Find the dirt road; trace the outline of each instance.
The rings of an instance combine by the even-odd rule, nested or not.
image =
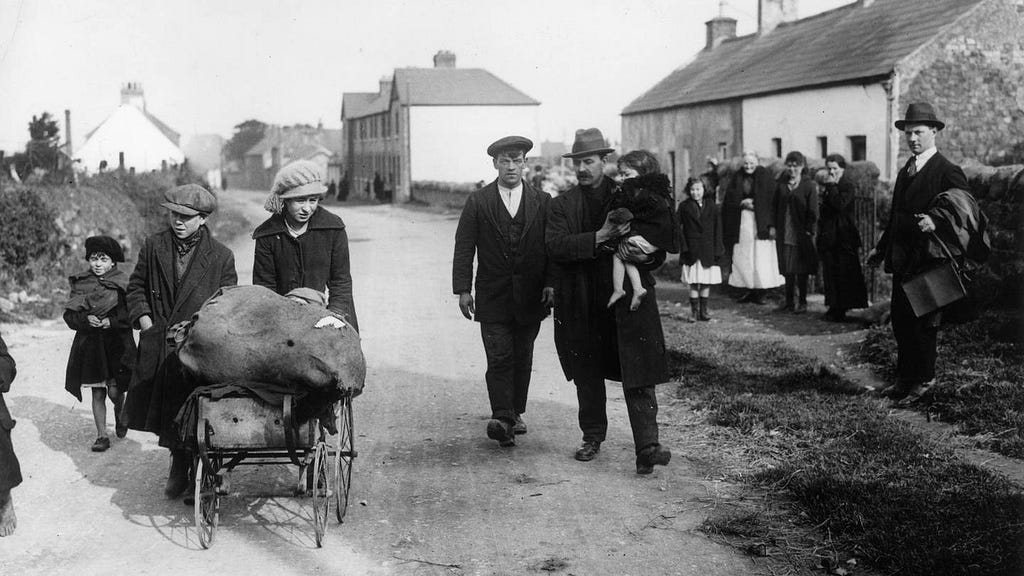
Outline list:
[[[94,436],[89,405],[78,403],[63,391],[63,372],[73,333],[58,321],[0,327],[20,368],[7,402],[18,421],[13,438],[27,480],[13,492],[20,525],[15,535],[0,540],[0,574],[512,574],[530,573],[731,575],[746,573],[752,565],[731,549],[714,544],[693,530],[704,517],[705,485],[678,450],[671,464],[646,478],[634,474],[633,449],[620,388],[609,386],[611,431],[598,459],[587,464],[571,457],[579,440],[574,391],[561,375],[553,349],[550,319],[538,337],[530,405],[525,418],[530,430],[513,449],[501,449],[483,433],[489,413],[483,377],[485,362],[477,325],[462,318],[450,288],[452,241],[457,216],[380,205],[337,209],[348,224],[357,307],[369,370],[365,393],[355,401],[356,459],[349,513],[344,525],[330,524],[324,549],[315,549],[307,502],[281,495],[294,481],[294,467],[255,468],[235,474],[232,496],[224,498],[214,547],[203,552],[195,537],[191,507],[161,497],[168,457],[151,435],[134,432],[101,455],[88,451]],[[233,191],[222,196],[256,222],[263,218],[262,195]],[[234,244],[241,283],[251,281],[252,241],[244,237]]]

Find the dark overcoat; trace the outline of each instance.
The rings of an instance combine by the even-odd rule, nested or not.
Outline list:
[[[6,405],[3,394],[9,392],[11,384],[16,375],[16,363],[9,353],[5,341],[0,336],[0,492],[10,489],[20,484],[22,480],[19,462],[13,450],[11,439],[11,431],[15,425],[15,421],[12,417]]]
[[[756,166],[752,176],[751,197],[753,197],[757,239],[764,240],[769,239],[769,228],[775,225],[776,185],[769,170],[763,166]],[[738,242],[741,217],[741,203],[744,198],[743,181],[744,172],[741,168],[730,179],[725,191],[722,204],[723,238],[724,245],[729,248]]]
[[[855,218],[854,205],[856,193],[854,184],[844,175],[839,181],[826,183],[821,201],[820,216],[817,241],[818,252],[821,260],[825,300],[827,306],[843,310],[867,307],[867,293],[858,251],[861,241]]]
[[[319,206],[309,220],[306,232],[297,238],[288,233],[284,217],[280,214],[273,215],[257,227],[252,236],[256,240],[253,273],[253,284],[266,287],[283,296],[295,288],[305,287],[321,292],[328,291],[327,308],[342,317],[358,331],[358,322],[354,305],[348,239],[345,224],[340,217]]]
[[[905,167],[899,171],[894,187],[889,220],[876,246],[877,253],[884,255],[885,271],[901,277],[906,274],[912,274],[931,262],[929,256],[929,235],[919,231],[917,214],[922,214],[928,211],[937,195],[951,189],[970,189],[966,177],[961,168],[948,160],[937,151],[913,178],[907,176]]]
[[[780,248],[784,242],[787,207],[797,238],[798,254],[802,270],[815,271],[818,265],[818,259],[814,241],[819,215],[819,202],[816,182],[805,174],[801,175],[798,185],[791,191],[788,185],[789,179],[788,173],[784,172],[777,181],[775,215],[776,243],[779,247],[777,254],[781,270],[785,268],[783,261],[785,251]]]
[[[190,320],[206,300],[223,287],[238,284],[233,255],[229,248],[212,238],[205,226],[200,229],[203,236],[196,246],[189,265],[179,281],[175,282],[175,250],[170,229],[150,236],[144,243],[128,284],[127,300],[131,325],[138,328],[141,316],[150,316],[154,325],[139,334],[138,357],[129,388],[126,410],[130,429],[159,433],[161,446],[172,446],[176,438],[173,421],[185,399],[191,391],[192,383],[183,377],[177,358],[168,347],[165,336],[167,328],[179,322]]]
[[[516,323],[522,325],[540,322],[547,316],[548,310],[542,299],[543,288],[552,284],[548,276],[548,261],[545,249],[545,231],[551,197],[546,193],[538,191],[524,181],[520,208],[523,218],[523,226],[517,251],[512,252],[508,225],[512,220],[500,197],[496,180],[468,196],[459,220],[455,238],[452,279],[454,294],[469,293],[473,287],[473,262],[475,254],[477,261],[474,303],[476,321],[484,323]]]
[[[665,251],[656,251],[651,262],[639,266],[642,284],[649,291],[636,311],[629,310],[632,289],[628,282],[623,286],[627,294],[609,310],[606,306],[612,291],[612,252],[595,248],[595,215],[588,214],[583,196],[586,192],[577,185],[552,200],[547,224],[546,239],[549,259],[555,267],[555,287],[554,332],[556,348],[566,379],[608,379],[622,382],[627,389],[648,387],[668,381],[667,360],[663,333],[651,271],[664,263]],[[600,215],[603,222],[609,206],[607,202]],[[606,177],[601,186],[611,187]],[[612,335],[605,329],[611,324]]]
[[[118,387],[128,386],[135,360],[136,348],[129,319],[126,295],[128,274],[116,267],[103,277],[107,285],[118,291],[118,304],[104,317],[110,320],[110,327],[106,329],[91,327],[87,317],[95,312],[87,309],[65,309],[63,318],[68,327],[76,332],[69,355],[64,388],[81,402],[82,398],[80,387],[84,383],[93,383],[113,377]],[[93,276],[90,270],[71,277],[73,285],[79,277]],[[99,374],[87,382],[83,381],[83,374]]]
[[[702,266],[709,268],[719,264],[724,252],[721,217],[717,204],[710,198],[706,197],[702,208],[693,198],[688,198],[680,203],[677,211],[681,232],[680,264],[691,266],[699,262]]]

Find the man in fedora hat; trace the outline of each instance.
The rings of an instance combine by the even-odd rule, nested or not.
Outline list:
[[[577,130],[572,152],[563,156],[572,159],[579,184],[553,199],[546,232],[548,255],[556,269],[555,304],[555,344],[565,377],[575,383],[579,405],[578,419],[583,441],[575,453],[576,460],[590,461],[598,454],[608,428],[605,380],[621,381],[635,445],[637,474],[647,474],[653,471],[653,464],[666,465],[672,454],[658,443],[656,384],[668,381],[663,333],[651,273],[666,259],[663,249],[646,256],[639,248],[631,250],[630,243],[619,243],[618,256],[636,265],[641,272],[642,285],[650,292],[634,312],[627,306],[606,307],[612,291],[612,259],[616,240],[629,232],[631,226],[608,217],[614,183],[602,173],[607,155],[612,151],[597,128]]]
[[[553,289],[550,282],[544,241],[550,196],[535,189],[522,178],[526,154],[533,146],[532,140],[519,136],[507,136],[492,143],[486,150],[498,175],[495,180],[470,194],[461,214],[455,237],[453,268],[453,293],[459,296],[459,307],[465,318],[479,322],[487,362],[486,381],[492,416],[487,426],[487,435],[504,447],[515,446],[515,436],[528,431],[521,415],[525,412],[531,375],[534,343],[541,324],[553,302]],[[473,295],[473,256],[477,259],[475,299]]]
[[[945,126],[928,102],[910,103],[904,118],[895,122],[895,127],[904,133],[910,154],[906,164],[898,173],[893,192],[889,221],[875,247],[868,256],[868,266],[876,266],[884,260],[885,270],[893,275],[891,304],[891,320],[898,349],[896,374],[897,381],[882,392],[899,399],[898,406],[905,407],[917,402],[929,386],[935,375],[937,332],[941,317],[941,310],[920,317],[916,316],[902,287],[903,282],[929,265],[928,252],[930,236],[936,229],[936,219],[928,211],[937,195],[952,189],[967,189],[968,185],[964,172],[938,152],[935,143],[937,135]]]
[[[190,320],[204,302],[222,287],[238,284],[232,251],[212,237],[205,223],[217,205],[216,197],[202,186],[190,184],[173,188],[165,192],[162,206],[168,210],[168,229],[146,238],[128,284],[127,301],[132,326],[140,330],[138,356],[126,400],[129,427],[136,430],[153,432],[159,435],[159,444],[171,450],[171,464],[165,489],[167,498],[176,498],[186,491],[192,458],[190,450],[179,441],[174,424],[175,417],[195,384],[185,376],[165,337],[167,328],[180,322]]]

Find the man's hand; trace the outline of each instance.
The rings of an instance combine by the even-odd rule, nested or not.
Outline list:
[[[934,232],[936,229],[934,222],[930,216],[926,214],[916,214],[915,217],[918,218],[918,225],[921,232],[927,233]]]
[[[459,306],[462,313],[467,319],[472,320],[475,313],[475,309],[474,300],[470,292],[459,293]]]
[[[109,318],[105,318],[101,320],[99,327],[102,329],[108,329],[112,326],[111,325]]]
[[[89,314],[91,315],[86,316],[90,326],[94,328],[102,328],[102,322],[97,316]]]
[[[542,302],[546,308],[550,308],[554,306],[554,287],[544,287],[542,291]]]
[[[617,249],[617,257],[624,262],[636,265],[637,264],[643,264],[651,260],[651,256],[643,252],[641,248],[629,242],[620,242]]]
[[[138,321],[141,331],[149,330],[153,325],[152,319],[147,315],[139,317]]]
[[[604,223],[600,229],[595,232],[595,244],[598,245],[611,239],[619,238],[630,232],[630,223],[628,222],[617,224],[610,220],[610,213],[606,218]]]

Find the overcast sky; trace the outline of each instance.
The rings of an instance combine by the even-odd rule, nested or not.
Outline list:
[[[283,124],[323,122],[327,128],[340,128],[341,93],[377,91],[379,78],[405,66],[432,67],[432,55],[442,48],[456,53],[458,67],[483,67],[542,103],[540,109],[541,138],[571,142],[575,128],[597,126],[612,140],[619,139],[621,109],[704,47],[706,21],[720,12],[738,19],[740,35],[756,30],[757,0],[729,0],[720,8],[720,0],[521,0],[507,4],[474,0],[307,0],[293,3],[269,0],[0,0],[0,150],[20,151],[28,137],[27,124],[33,115],[48,110],[63,123],[63,109],[71,109],[73,142],[77,145],[118,106],[120,86],[129,81],[143,84],[148,110],[185,136],[213,132],[229,138],[233,126],[248,118]],[[800,0],[799,16],[803,17],[847,3],[852,0]]]

